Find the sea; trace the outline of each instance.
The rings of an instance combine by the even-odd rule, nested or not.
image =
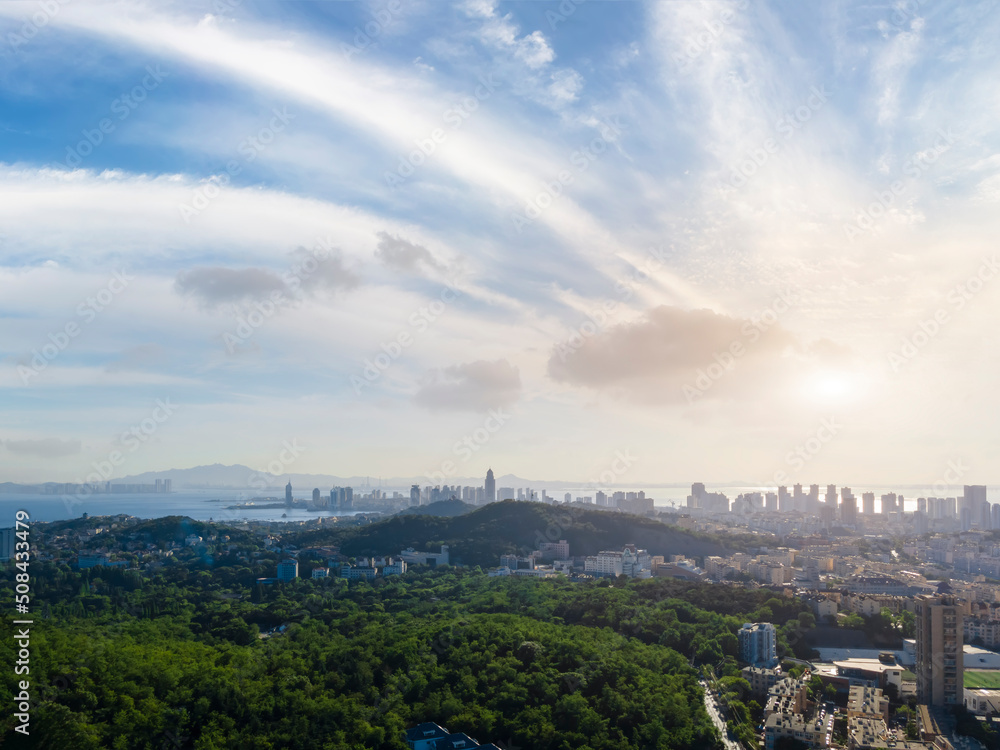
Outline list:
[[[364,511],[332,513],[328,511],[312,512],[299,507],[257,508],[228,509],[227,506],[250,502],[253,495],[244,490],[234,489],[192,489],[160,494],[93,494],[88,496],[25,494],[0,494],[0,527],[13,526],[16,512],[22,509],[29,514],[30,520],[47,522],[78,518],[85,514],[96,516],[124,514],[146,519],[178,515],[201,521],[236,522],[247,520],[282,522],[301,522],[334,515],[355,515]],[[256,504],[282,503],[284,498],[276,496],[268,501],[257,499]]]

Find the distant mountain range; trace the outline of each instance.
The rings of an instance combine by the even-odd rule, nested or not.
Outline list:
[[[370,487],[407,492],[413,483],[422,486],[443,484],[465,486],[483,486],[486,472],[479,476],[456,476],[443,479],[424,476],[392,477],[384,478],[365,476],[341,476],[321,474],[290,473],[277,475],[257,471],[245,465],[225,465],[217,463],[184,469],[147,472],[109,480],[114,484],[153,484],[158,479],[171,479],[173,490],[192,489],[268,489],[281,490],[287,481],[291,481],[294,489],[299,492],[317,487],[324,492],[335,486],[349,486],[359,489]],[[534,490],[588,487],[588,482],[528,479],[512,474],[496,475],[496,487],[530,488]],[[8,483],[0,483],[0,493],[37,491],[38,485]],[[646,487],[688,487],[688,484],[645,484]],[[634,484],[622,484],[621,487],[634,487]]]

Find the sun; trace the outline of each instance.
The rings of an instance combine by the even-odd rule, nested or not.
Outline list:
[[[811,400],[829,403],[841,403],[852,399],[858,395],[860,390],[860,385],[856,376],[841,372],[822,372],[816,374],[807,381],[803,393]]]

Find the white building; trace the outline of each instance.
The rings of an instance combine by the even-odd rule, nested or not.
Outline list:
[[[738,633],[741,659],[752,666],[770,667],[778,663],[776,652],[776,632],[774,626],[769,623],[745,623]]]
[[[401,575],[407,572],[407,564],[403,559],[398,559],[394,561],[390,558],[389,563],[383,567],[383,576],[396,575]]]
[[[594,575],[613,576],[624,575],[634,578],[648,578],[652,576],[650,556],[647,550],[639,549],[630,544],[621,551],[601,551],[595,556],[588,556],[585,560],[585,572]]]
[[[313,579],[325,578],[329,577],[329,568],[323,567],[317,567],[312,570],[311,577]]]
[[[449,564],[449,549],[448,545],[442,545],[440,553],[417,552],[412,547],[400,552],[399,557],[408,564],[413,565],[417,564],[422,565],[427,565],[435,567]]]
[[[341,567],[341,578],[349,580],[359,580],[363,579],[370,580],[374,580],[377,576],[377,569],[370,566],[353,566],[346,564]]]

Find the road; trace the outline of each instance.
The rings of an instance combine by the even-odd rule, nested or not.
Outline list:
[[[705,681],[700,682],[704,690],[704,698],[706,709],[711,719],[718,729],[723,740],[726,750],[742,750],[741,745],[731,738],[724,719],[722,717],[716,704],[714,696],[709,687]]]

